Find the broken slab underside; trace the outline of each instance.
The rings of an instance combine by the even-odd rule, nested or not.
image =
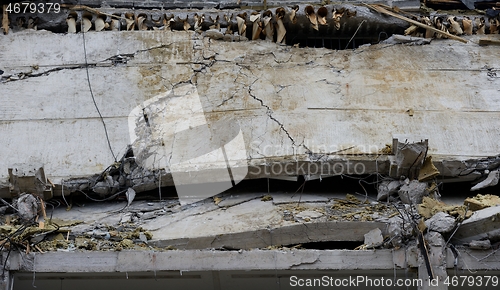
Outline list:
[[[410,242],[401,248],[368,250],[319,250],[323,240],[328,247],[336,247],[331,242],[344,241],[339,247],[362,243],[364,234],[376,229],[386,237],[387,217],[395,215],[382,204],[364,202],[349,195],[342,199],[340,195],[324,194],[304,194],[298,203],[297,198],[283,193],[272,193],[270,201],[266,194],[251,193],[245,194],[221,195],[213,199],[182,207],[176,201],[151,202],[138,200],[124,210],[125,203],[91,203],[75,207],[68,211],[60,206],[52,212],[53,224],[58,226],[57,232],[46,232],[46,240],[31,247],[32,252],[4,251],[1,261],[8,261],[5,265],[6,275],[13,275],[14,287],[19,287],[29,282],[44,290],[52,279],[64,280],[64,288],[76,281],[88,286],[95,280],[111,279],[117,283],[122,279],[160,280],[164,283],[187,283],[188,279],[201,275],[205,272],[227,275],[224,271],[231,271],[232,279],[237,275],[253,275],[261,284],[268,275],[277,275],[288,282],[289,276],[313,277],[326,275],[341,278],[348,275],[393,278],[425,278],[427,274],[416,242]],[[452,249],[436,244],[444,239],[436,232],[425,235],[433,270],[443,279],[448,276],[469,275],[471,270],[476,275],[496,275],[500,269],[500,252],[492,249],[478,251],[468,247],[458,246]],[[131,235],[121,239],[129,227],[137,229]],[[33,234],[29,242],[33,243],[44,234]],[[304,248],[310,242],[316,242],[312,249]],[[121,247],[104,247],[112,243]],[[186,244],[179,243],[181,235]],[[471,222],[478,222],[479,218],[472,218]],[[367,221],[367,216],[377,221]],[[303,245],[292,245],[303,241]],[[4,224],[2,232],[8,228]],[[500,207],[493,208],[497,213]],[[437,241],[432,235],[440,237]],[[484,211],[481,216],[486,219]]]
[[[247,153],[234,167],[251,167],[247,178],[289,175],[390,174],[390,161],[384,149],[397,134],[400,142],[428,139],[428,153],[442,176],[475,179],[498,165],[500,124],[498,95],[500,82],[496,72],[500,66],[496,47],[480,47],[471,42],[464,44],[450,40],[437,40],[426,46],[375,45],[347,51],[282,46],[264,41],[230,43],[215,41],[192,32],[148,31],[108,31],[104,33],[90,32],[85,34],[88,67],[92,91],[107,128],[110,146],[119,161],[133,140],[142,143],[136,155],[148,156],[146,166],[130,178],[135,189],[140,191],[173,184],[168,160],[173,137],[160,131],[183,118],[174,112],[159,114],[144,103],[158,96],[167,96],[160,105],[167,108],[176,90],[186,84],[196,88],[207,123],[229,119],[238,120]],[[0,108],[0,135],[7,137],[0,152],[0,196],[9,197],[8,168],[30,164],[43,164],[45,175],[57,185],[79,178],[66,192],[79,189],[115,161],[110,152],[101,120],[92,101],[87,80],[82,34],[56,34],[48,32],[27,30],[2,36],[0,59],[3,73],[0,87],[5,105]],[[135,123],[139,139],[131,140],[129,114],[137,107],[148,113],[147,118],[137,118]],[[212,163],[200,164],[200,170],[213,167]],[[61,195],[61,189],[58,185],[53,195]],[[194,146],[198,144],[181,144],[178,146]]]
[[[188,205],[180,205],[177,199],[159,201],[139,200],[128,205],[126,201],[103,202],[73,201],[74,206],[68,210],[55,199],[47,201],[47,217],[40,216],[37,223],[19,220],[16,213],[2,217],[3,259],[15,285],[22,285],[34,271],[42,285],[55,277],[67,279],[66,283],[86,277],[92,279],[121,279],[119,273],[130,274],[130,279],[147,279],[149,274],[159,279],[174,278],[172,271],[179,271],[193,275],[198,271],[262,271],[258,275],[273,270],[283,277],[294,274],[303,276],[307,272],[285,272],[293,270],[312,271],[341,270],[333,276],[362,275],[407,277],[407,270],[420,280],[435,274],[442,282],[449,275],[466,275],[472,271],[477,275],[493,275],[500,270],[497,231],[500,206],[491,206],[475,211],[471,217],[462,222],[460,216],[447,218],[459,222],[454,233],[448,234],[452,229],[444,229],[444,218],[427,219],[428,230],[415,226],[420,218],[409,206],[397,202],[385,203],[370,201],[372,196],[325,193],[290,194],[281,192],[259,193],[252,189],[249,193],[227,192],[212,198]],[[463,244],[478,233],[477,228],[488,240]],[[451,244],[445,245],[446,239],[455,235]],[[422,241],[417,243],[414,237],[418,233]],[[474,198],[479,204],[481,195]],[[446,215],[440,212],[435,217]]]

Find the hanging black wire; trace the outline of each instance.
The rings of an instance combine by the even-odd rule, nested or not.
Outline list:
[[[109,149],[113,157],[115,162],[117,161],[116,155],[114,154],[110,141],[106,124],[100,111],[95,99],[92,88],[90,80],[89,73],[86,47],[85,32],[83,28],[81,31],[82,32],[83,44],[84,53],[85,61],[85,67],[87,79],[88,84],[90,93],[95,107],[99,115],[101,121],[103,125]],[[81,6],[81,0],[80,2],[79,0],[80,4]]]

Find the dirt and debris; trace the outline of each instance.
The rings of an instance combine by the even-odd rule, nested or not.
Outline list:
[[[465,199],[464,204],[466,206],[472,211],[480,210],[488,207],[500,205],[500,197],[496,195],[486,194],[487,195],[478,194],[477,196],[471,197]]]
[[[374,248],[381,246],[384,242],[384,238],[383,238],[381,230],[377,228],[373,230],[364,235],[364,245],[367,249]]]
[[[27,221],[32,220],[37,216],[39,209],[39,203],[37,199],[34,195],[23,193],[25,194],[21,194],[17,200],[17,209],[21,218]]]
[[[371,203],[367,200],[363,201],[360,200],[352,194],[347,194],[345,199],[335,199],[333,205],[325,209],[328,214],[328,219],[331,220],[362,221],[372,221],[376,219],[389,216],[397,211],[392,206],[376,202]]]
[[[418,204],[418,213],[425,218],[428,219],[430,218],[439,212],[443,212],[461,220],[465,218],[469,218],[473,213],[471,210],[467,210],[467,207],[464,205],[459,206],[457,205],[448,205],[445,203],[436,199],[429,197],[423,197],[422,203]]]
[[[10,228],[2,227],[2,233],[8,237],[9,243],[25,249],[27,252],[34,249],[42,251],[50,251],[61,250],[65,251],[84,250],[100,251],[130,249],[150,249],[146,242],[152,238],[152,234],[139,227],[121,227],[117,228],[109,226],[94,229],[93,231],[77,236],[74,235],[69,228],[65,228],[54,225],[47,225],[42,229],[35,226],[27,227],[23,229],[23,225],[10,226]],[[71,222],[66,224],[73,224]]]
[[[266,195],[260,199],[263,201],[272,201],[273,199],[274,198],[270,195]]]

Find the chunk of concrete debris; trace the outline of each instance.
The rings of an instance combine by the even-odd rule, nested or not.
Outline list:
[[[475,196],[470,198],[466,198],[464,201],[464,205],[468,206],[469,209],[473,211],[480,210],[489,207],[493,206],[500,205],[500,197],[496,195],[492,195],[488,194],[484,195],[479,194]]]
[[[396,44],[417,45],[423,45],[430,44],[431,40],[432,39],[421,38],[423,37],[415,37],[402,35],[394,34],[392,36],[385,40],[380,43],[387,44]]]
[[[471,188],[471,191],[475,191],[483,188],[497,185],[500,178],[500,171],[498,170],[493,170],[495,171],[490,171],[487,178],[481,182],[477,184]]]
[[[121,218],[120,222],[121,224],[131,222],[133,213],[124,213]]]
[[[139,233],[139,238],[143,243],[147,243],[147,239],[146,235],[142,232]]]
[[[488,232],[496,230],[499,228],[500,218],[500,206],[493,206],[495,207],[490,207],[480,210],[474,212],[472,216],[464,221],[458,229],[454,236],[454,238],[465,240],[467,238],[475,239],[474,236],[479,235],[486,235]]]
[[[399,178],[403,175],[415,179],[418,175],[418,171],[423,164],[425,155],[428,149],[428,140],[420,136],[393,135],[392,153],[394,153],[393,158],[389,158],[391,163],[389,170],[389,175],[394,178]]]
[[[365,244],[367,248],[375,248],[381,246],[383,243],[383,238],[381,230],[378,228],[376,228],[364,235],[364,244]]]
[[[456,224],[455,219],[455,218],[448,214],[443,212],[438,212],[433,216],[429,219],[425,221],[425,224],[429,231],[433,231],[441,233],[447,233],[453,230]]]
[[[107,195],[107,194],[116,192],[119,186],[119,182],[115,180],[110,176],[107,176],[105,180],[100,182],[97,182],[93,187],[93,191],[103,196]]]
[[[224,34],[218,30],[214,29],[210,29],[210,30],[205,31],[205,36],[215,40],[219,40],[224,38]]]
[[[391,181],[383,181],[379,184],[378,188],[378,192],[377,199],[378,201],[387,199],[390,196],[397,193],[400,188],[402,184],[399,180],[393,180]]]
[[[444,247],[446,243],[442,235],[436,232],[430,232],[425,235],[425,239],[428,245],[434,247]]]
[[[469,248],[479,250],[486,250],[491,248],[491,244],[490,240],[474,240],[470,242],[469,243]]]
[[[126,193],[127,203],[127,207],[130,206],[136,195],[136,193],[134,189],[130,188],[128,188]]]
[[[38,211],[38,203],[36,197],[31,194],[28,194],[24,193],[18,198],[17,202],[17,206],[18,212],[22,220],[32,220],[37,215]]]
[[[404,237],[408,237],[412,235],[412,228],[407,223],[406,227],[405,224],[402,218],[398,215],[393,217],[389,219],[388,234],[389,235],[391,244],[395,247],[400,247],[403,245],[403,241]]]
[[[303,211],[297,214],[296,213],[296,217],[307,221],[307,220],[319,218],[323,216],[323,214],[319,212],[315,211],[308,210],[304,211]]]
[[[415,204],[413,205],[419,204],[422,202],[423,198],[426,194],[427,183],[416,181],[418,180],[413,180],[408,184],[404,184],[400,189],[398,193],[399,196],[402,202],[408,204]]]
[[[487,236],[490,241],[491,242],[495,243],[500,241],[500,229],[496,229],[498,230],[494,230],[487,233]]]

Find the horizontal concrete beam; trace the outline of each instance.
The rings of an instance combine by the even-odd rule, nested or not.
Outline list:
[[[210,250],[177,250],[161,252],[149,251],[93,252],[52,252],[41,254],[11,254],[10,261],[7,266],[7,270],[22,272],[55,273],[124,272],[181,271],[213,271],[236,270],[366,270],[385,270],[399,268],[406,264],[404,259],[411,260],[415,252],[407,252],[405,259],[404,250],[395,251],[386,249],[358,251],[354,250],[287,250],[218,251]],[[488,251],[466,251],[461,249],[458,270],[500,270],[500,252],[492,253]],[[453,263],[447,263],[447,268],[453,268]]]
[[[165,252],[143,251],[97,252],[53,252],[41,254],[24,254],[12,255],[8,269],[16,271],[57,272],[75,273],[82,272],[131,272],[181,270],[190,271],[233,270],[316,269],[343,270],[372,269],[394,269],[392,254],[391,250],[363,251],[339,250],[296,250],[292,251],[272,250],[231,251],[195,250],[175,250]]]

